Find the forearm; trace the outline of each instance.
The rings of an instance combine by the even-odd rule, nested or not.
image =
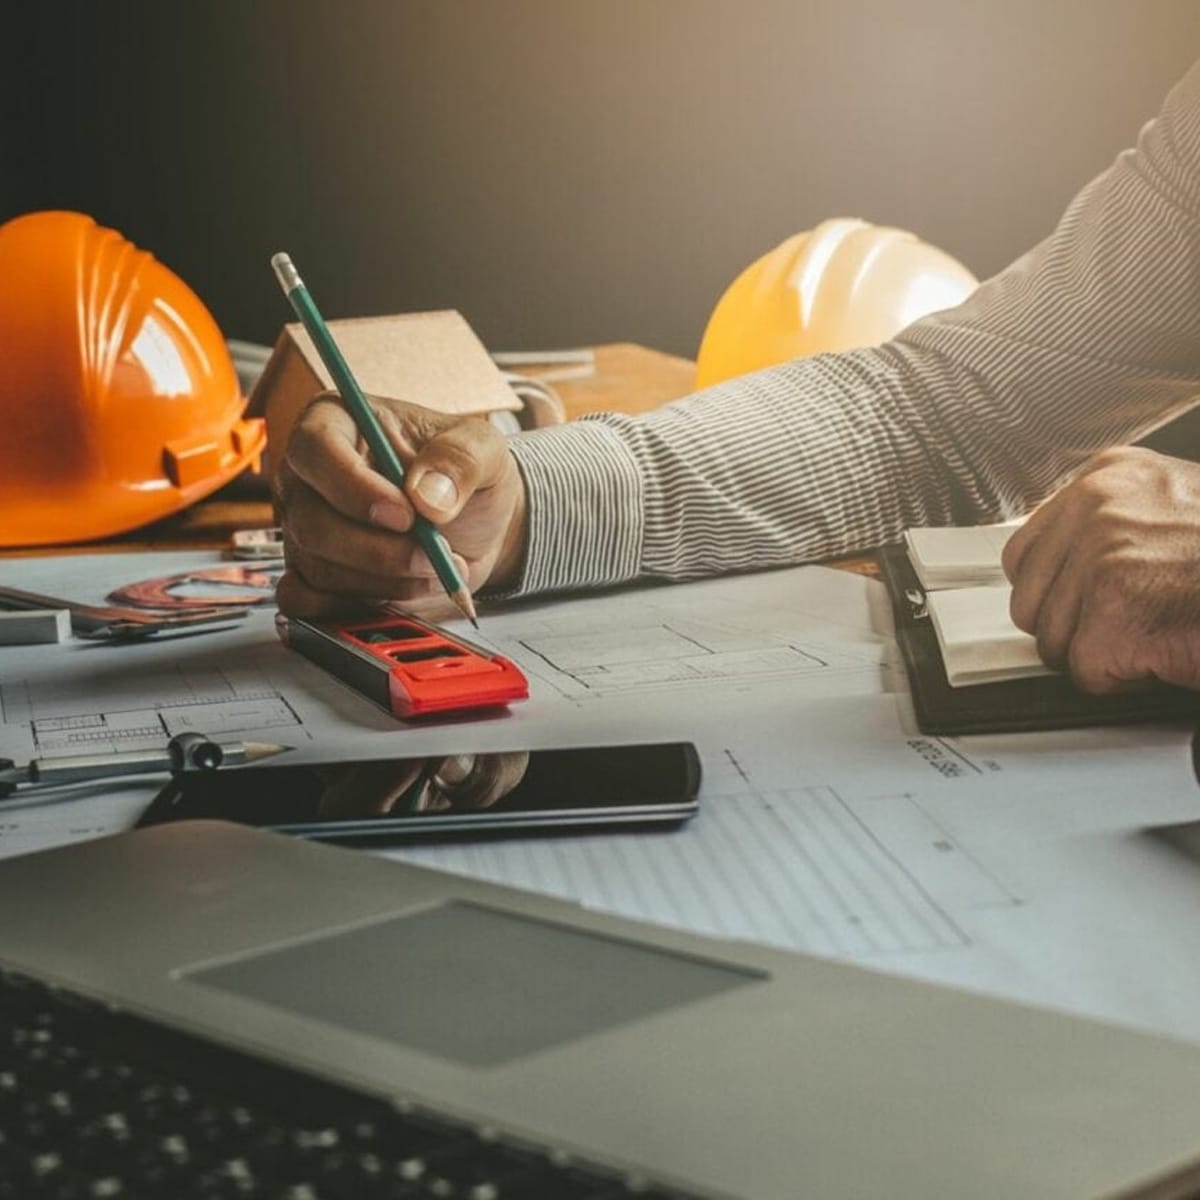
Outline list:
[[[799,562],[893,540],[907,524],[990,521],[1024,511],[1053,491],[1099,449],[1133,439],[1192,403],[1200,389],[1200,76],[1194,68],[1130,151],[1078,196],[1053,235],[956,309],[920,321],[884,347],[790,363],[727,384],[640,418],[610,416],[518,440],[513,447],[529,493],[530,526],[522,592],[617,583],[643,575],[675,578]]]
[[[643,576],[676,579],[810,561],[895,540],[907,525],[989,522],[1022,513],[1049,494],[1097,449],[1131,439],[1168,413],[1190,403],[1200,385],[1194,376],[1065,361],[1053,352],[1019,348],[1038,389],[1026,391],[1024,370],[1010,389],[1002,389],[984,372],[925,347],[896,343],[883,348],[804,360],[750,375],[638,419],[610,414],[514,441],[513,449],[530,492],[526,566],[517,591],[534,592],[615,584]]]
[[[899,356],[866,351],[794,362],[733,381],[638,418],[607,414],[514,440],[512,447],[529,491],[528,554],[518,591],[531,592],[613,584],[644,576],[675,579],[789,564],[888,540],[906,525],[951,512],[955,493],[930,455],[915,387]]]

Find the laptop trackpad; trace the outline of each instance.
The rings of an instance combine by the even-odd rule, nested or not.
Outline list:
[[[458,900],[415,913],[255,953],[219,965],[187,969],[181,973],[189,981],[251,999],[465,1065],[492,1066],[765,978],[758,970],[695,958]]]

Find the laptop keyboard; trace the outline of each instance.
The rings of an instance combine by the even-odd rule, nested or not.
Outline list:
[[[0,1200],[410,1200],[630,1200],[697,1200],[689,1194],[639,1181],[421,1111],[400,1111],[383,1101],[111,1009],[83,997],[0,969]]]

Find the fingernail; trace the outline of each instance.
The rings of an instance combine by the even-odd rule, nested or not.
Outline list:
[[[444,784],[452,785],[460,783],[470,775],[475,765],[475,756],[469,754],[451,756],[445,760],[437,772],[437,778]]]
[[[453,480],[443,473],[432,471],[421,477],[416,486],[418,493],[430,506],[440,509],[451,509],[457,501],[458,490]]]
[[[407,506],[391,501],[377,501],[371,505],[368,514],[368,519],[373,524],[397,532],[407,532],[411,525],[411,511]]]

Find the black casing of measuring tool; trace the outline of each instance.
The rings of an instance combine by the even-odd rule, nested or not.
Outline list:
[[[528,682],[518,667],[508,659],[476,646],[433,625],[406,615],[391,614],[344,622],[317,622],[277,615],[276,628],[286,645],[307,657],[398,718],[407,719],[501,706],[528,697]]]

